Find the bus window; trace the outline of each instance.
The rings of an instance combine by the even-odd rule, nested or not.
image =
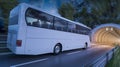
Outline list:
[[[53,23],[53,16],[47,14],[40,11],[38,11],[34,9],[28,8],[27,12],[26,13],[26,21],[28,26],[33,26],[38,27],[47,28],[52,27]]]
[[[34,22],[38,20],[35,18],[30,17],[26,17],[27,23],[30,27],[33,23]]]
[[[46,28],[50,28],[53,27],[53,16],[50,15],[45,13],[41,13],[41,18],[39,18],[45,22],[41,23],[42,27]]]
[[[29,9],[29,7],[26,13],[26,14],[25,18],[26,16],[26,21],[28,26],[40,27],[40,22],[37,15],[38,13],[39,15],[38,11],[34,10],[33,12],[33,9]],[[41,20],[41,22],[42,22],[42,21]]]
[[[77,25],[76,24],[76,29],[80,31],[77,33],[81,34],[88,35],[89,31],[87,28]]]
[[[54,22],[55,20],[54,25],[57,30],[60,30],[67,31],[68,27],[68,22],[63,20],[56,17],[55,18]]]
[[[73,32],[73,31],[75,28],[75,24],[71,23],[68,23],[68,32]]]

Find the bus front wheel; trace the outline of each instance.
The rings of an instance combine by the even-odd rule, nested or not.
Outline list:
[[[55,45],[54,48],[53,52],[55,56],[56,55],[59,54],[62,50],[62,48],[61,43],[60,45],[59,43]]]

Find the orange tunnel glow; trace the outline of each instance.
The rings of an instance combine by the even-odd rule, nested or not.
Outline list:
[[[110,45],[120,44],[120,26],[116,24],[105,24],[101,25],[93,30],[92,33],[92,37],[91,35],[92,41],[93,43],[97,43],[101,44]]]

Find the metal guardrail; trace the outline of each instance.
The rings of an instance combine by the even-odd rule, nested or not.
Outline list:
[[[1,44],[5,43],[6,45],[7,41],[0,41],[0,45]]]
[[[9,52],[11,51],[7,48],[7,35],[1,34],[0,37],[0,53]]]
[[[115,52],[116,52],[119,47],[117,46],[115,47],[111,50],[106,53],[102,56],[93,62],[89,63],[83,67],[104,67],[109,60],[113,57]]]
[[[6,47],[7,41],[7,35],[0,35],[0,47]]]

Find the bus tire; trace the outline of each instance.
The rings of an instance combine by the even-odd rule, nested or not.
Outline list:
[[[62,50],[62,45],[59,43],[55,45],[54,48],[53,53],[54,55],[58,55]]]

